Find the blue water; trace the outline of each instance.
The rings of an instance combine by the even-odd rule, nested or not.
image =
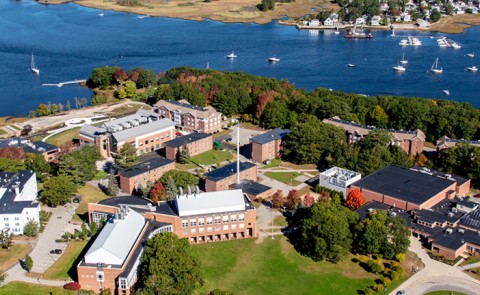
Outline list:
[[[0,115],[26,115],[40,103],[65,103],[68,98],[73,106],[73,97],[91,97],[92,93],[88,89],[77,86],[45,87],[41,83],[55,83],[88,77],[94,67],[116,65],[128,69],[140,66],[160,72],[182,65],[203,68],[209,63],[211,69],[248,72],[252,74],[287,79],[298,87],[310,90],[319,87],[371,95],[382,95],[387,94],[445,99],[442,89],[449,89],[451,94],[448,99],[470,102],[476,107],[480,106],[480,73],[468,73],[465,68],[474,64],[480,67],[480,27],[468,29],[463,34],[446,35],[462,45],[462,49],[440,48],[430,36],[441,36],[446,34],[397,31],[397,37],[391,37],[388,31],[374,31],[374,40],[345,40],[342,35],[335,35],[328,32],[311,32],[272,23],[264,25],[248,24],[225,24],[213,21],[197,22],[164,18],[149,18],[139,19],[137,15],[92,9],[70,4],[45,6],[29,0],[17,1],[0,1]],[[422,36],[423,47],[399,47],[398,42],[407,35]],[[403,52],[408,59],[407,72],[396,74],[392,69],[402,57]],[[445,72],[441,75],[427,73],[437,56]],[[41,75],[36,76],[28,70],[32,51]],[[282,60],[276,64],[270,64],[265,60],[274,54]],[[224,56],[234,50],[238,57],[234,60],[227,60]],[[472,60],[464,55],[473,51],[477,56]],[[355,68],[345,67],[349,63],[357,64]],[[102,12],[106,14],[102,17],[98,14]]]

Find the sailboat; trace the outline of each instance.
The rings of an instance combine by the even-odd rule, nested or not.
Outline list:
[[[403,65],[404,65],[408,63],[408,61],[409,60],[405,59],[405,55],[403,52],[403,56],[401,61],[399,62]]]
[[[225,58],[229,59],[233,59],[237,57],[237,55],[235,55],[233,51],[229,54],[225,56],[227,57]]]
[[[393,67],[394,70],[398,72],[405,72],[406,70],[406,68],[399,63],[397,66]]]
[[[33,73],[38,74],[40,73],[40,71],[35,65],[33,53],[32,52],[31,59],[31,66],[30,68]]]
[[[443,69],[438,67],[438,58],[437,58],[431,68],[430,71],[436,74],[440,74],[443,73]]]

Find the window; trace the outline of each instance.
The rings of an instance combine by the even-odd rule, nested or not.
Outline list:
[[[191,220],[190,222],[190,226],[196,226],[197,223],[196,220]]]
[[[239,221],[242,222],[244,221],[244,216],[245,218],[244,214],[239,214]]]
[[[120,282],[120,287],[122,290],[126,290],[127,286],[127,284],[126,279],[121,278],[119,281],[120,281],[119,284]]]
[[[223,230],[228,230],[228,225],[224,225],[223,228]]]
[[[239,228],[242,229],[244,228],[244,224],[242,223],[243,224],[239,224]]]
[[[207,232],[212,232],[212,227],[207,227]]]
[[[9,227],[9,223],[5,223],[5,227]]]
[[[98,270],[96,274],[97,281],[102,282],[104,281],[104,274],[102,270],[102,272],[98,272]]]
[[[232,230],[235,230],[236,228],[236,224],[232,224],[231,227]]]
[[[148,140],[145,140],[145,144],[148,144]]]
[[[182,220],[182,228],[188,227],[188,220]]]
[[[204,219],[205,218],[199,218],[198,221],[199,226],[203,226],[205,224]]]
[[[18,226],[16,227],[20,226],[20,223],[15,223],[15,226]]]
[[[192,228],[191,230],[191,234],[195,234],[196,232],[196,228]]]
[[[235,215],[231,215],[230,218],[231,223],[232,222],[236,222],[237,218],[237,216]]]
[[[215,218],[215,224],[220,224],[220,218],[221,217],[217,216]]]
[[[183,235],[187,235],[188,233],[188,229],[183,229],[182,232]]]
[[[14,219],[15,221],[19,221],[21,219],[19,217],[15,217]]]
[[[204,228],[199,228],[199,233],[204,233]]]
[[[223,219],[223,223],[228,223],[228,219],[229,219],[228,215],[225,216],[224,214]]]
[[[215,231],[220,231],[220,226],[216,226],[215,229]]]
[[[4,221],[9,221],[8,217],[4,217]]]

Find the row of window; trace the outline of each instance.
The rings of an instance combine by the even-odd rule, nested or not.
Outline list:
[[[210,217],[204,218],[198,218],[198,225],[201,226],[205,225],[205,220],[207,224],[207,225],[211,225],[213,222],[216,224],[232,222],[232,223],[237,221],[237,215],[230,215],[230,219],[228,215],[225,215],[221,217],[219,216],[215,216],[214,218]],[[245,216],[242,212],[242,214],[238,214],[238,220],[239,222],[243,222],[245,220]],[[183,220],[182,221],[182,228],[188,227],[189,223],[189,220],[185,219]],[[195,219],[190,219],[190,226],[197,226],[197,220]]]
[[[10,227],[10,223],[6,223],[5,222],[4,227]],[[20,223],[15,223],[15,226],[18,226],[16,227],[20,226]]]
[[[225,231],[230,229],[231,230],[235,230],[237,229],[237,225],[235,224],[231,224],[230,226],[228,225],[223,225],[223,230]],[[197,232],[197,228],[191,228],[190,230],[190,234],[196,234]],[[187,229],[183,229],[182,231],[183,235],[187,235],[189,234],[189,230]],[[205,232],[205,228],[198,228],[198,233],[203,233]],[[220,226],[215,226],[215,230],[216,232],[220,231],[222,227]],[[213,227],[207,227],[206,230],[207,232],[211,232],[213,231]],[[244,229],[244,224],[242,223],[238,225],[238,228],[240,229]]]
[[[16,221],[19,221],[21,219],[18,217],[14,217],[15,222]],[[9,219],[8,217],[4,217],[4,221],[7,221],[8,223]]]

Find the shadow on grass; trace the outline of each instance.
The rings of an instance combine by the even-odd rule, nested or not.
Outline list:
[[[96,238],[96,235],[89,240],[77,258],[73,263],[71,267],[67,272],[67,273],[73,281],[74,281],[78,282],[77,271],[77,266],[83,259],[88,250],[92,245]]]

